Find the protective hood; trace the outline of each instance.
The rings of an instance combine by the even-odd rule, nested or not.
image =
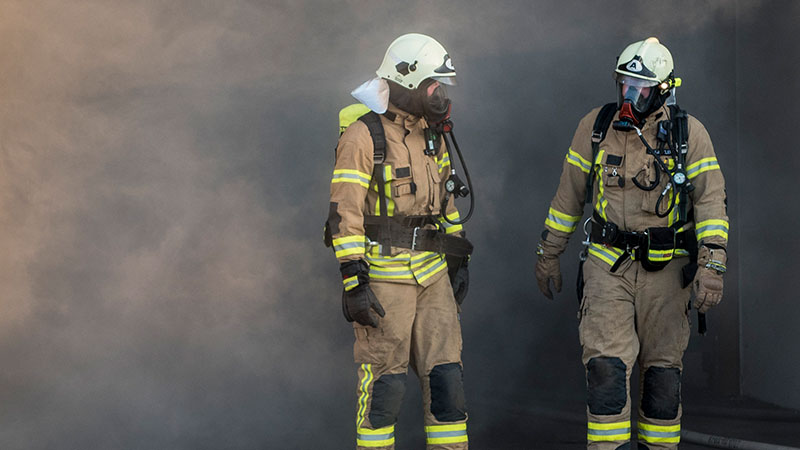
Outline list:
[[[353,97],[373,111],[379,114],[383,114],[387,111],[389,100],[389,87],[388,82],[384,79],[377,77],[363,83],[350,93]]]

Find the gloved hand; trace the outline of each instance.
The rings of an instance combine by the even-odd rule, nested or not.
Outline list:
[[[556,292],[561,292],[562,286],[562,278],[560,269],[559,256],[566,244],[566,239],[558,238],[558,242],[551,242],[548,238],[557,238],[546,231],[542,234],[542,239],[538,244],[536,253],[538,257],[535,269],[535,274],[538,286],[542,293],[549,299],[553,300],[553,296],[550,286],[551,281]]]
[[[377,328],[378,324],[378,318],[375,312],[381,317],[385,317],[385,311],[369,286],[369,267],[364,260],[350,261],[341,264],[340,269],[343,277],[344,289],[342,300],[343,315],[348,322],[355,321],[360,324]]]
[[[469,285],[469,281],[468,258],[447,257],[448,273],[453,290],[455,299],[458,305],[462,304],[467,294]]]
[[[710,248],[702,245],[698,251],[698,269],[692,284],[692,291],[694,298],[694,307],[700,313],[704,313],[721,302],[723,291],[723,279],[722,275],[726,270],[726,253],[724,249],[720,248]]]

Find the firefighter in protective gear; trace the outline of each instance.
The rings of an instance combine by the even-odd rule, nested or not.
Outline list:
[[[627,46],[618,59],[614,74],[618,89],[618,102],[593,110],[581,120],[565,158],[560,183],[545,220],[545,230],[538,247],[537,279],[542,292],[551,298],[550,283],[559,291],[561,280],[558,259],[573,232],[580,227],[584,202],[592,204],[592,217],[583,227],[588,236],[579,274],[580,318],[579,333],[587,379],[588,449],[627,449],[631,446],[630,399],[629,381],[633,366],[638,360],[641,379],[638,436],[639,448],[676,449],[680,439],[682,358],[690,336],[689,311],[691,297],[701,313],[721,301],[728,232],[724,179],[710,139],[702,123],[674,106],[674,90],[681,80],[674,78],[671,53],[654,37]],[[608,111],[605,126],[615,118],[613,127],[603,129],[603,111]]]
[[[467,418],[462,380],[460,306],[454,295],[454,286],[463,301],[469,273],[460,263],[472,252],[461,225],[448,223],[458,221],[459,215],[452,198],[447,199],[444,184],[450,172],[450,159],[441,137],[437,134],[435,151],[426,151],[426,140],[439,121],[449,118],[450,102],[443,85],[454,83],[456,74],[446,49],[433,38],[419,34],[404,34],[390,45],[375,78],[354,91],[353,95],[373,111],[346,127],[339,140],[331,187],[330,208],[326,229],[341,269],[344,284],[343,308],[346,319],[354,322],[355,341],[354,356],[358,369],[357,424],[357,449],[393,449],[395,424],[405,391],[407,371],[410,364],[420,379],[424,402],[424,419],[428,449],[468,449]]]

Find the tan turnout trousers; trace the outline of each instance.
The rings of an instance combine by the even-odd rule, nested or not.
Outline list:
[[[394,421],[384,416],[398,413],[405,389],[406,374],[410,365],[420,379],[424,406],[424,418],[428,450],[459,450],[468,448],[462,379],[461,354],[462,342],[457,307],[448,277],[443,273],[429,286],[382,282],[372,282],[371,287],[387,313],[377,328],[354,324],[355,337],[354,356],[359,368],[358,415],[358,449],[393,449]],[[391,425],[375,429],[372,420],[381,420],[380,426],[391,420]]]
[[[603,390],[613,394],[614,389],[624,390],[624,405],[615,399],[591,398],[587,410],[589,425],[589,448],[601,450],[616,449],[630,440],[630,378],[633,366],[638,361],[642,385],[647,380],[671,379],[677,382],[680,378],[664,376],[665,371],[682,371],[682,355],[688,344],[690,334],[689,309],[690,291],[680,287],[680,272],[687,258],[676,259],[659,272],[648,272],[637,262],[628,260],[613,274],[597,260],[589,257],[584,266],[585,294],[581,304],[579,332],[580,340],[583,347],[583,362],[588,370],[612,371],[621,370],[625,375],[607,377],[616,385]],[[651,449],[675,448],[679,440],[681,412],[679,384],[672,384],[667,391],[678,398],[678,402],[667,402],[675,405],[674,417],[672,411],[663,411],[662,419],[647,417],[641,406],[656,399],[648,399],[645,386],[639,386],[644,395],[639,410],[639,433],[648,433],[647,446]],[[644,377],[649,369],[650,376]],[[587,379],[593,379],[587,372]]]

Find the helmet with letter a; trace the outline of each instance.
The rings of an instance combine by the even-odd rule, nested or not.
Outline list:
[[[617,59],[614,76],[617,85],[618,105],[620,116],[632,116],[637,123],[662,106],[672,93],[674,88],[680,85],[680,79],[674,77],[674,67],[672,55],[667,48],[655,37],[651,37],[644,40],[633,43],[627,46]]]

